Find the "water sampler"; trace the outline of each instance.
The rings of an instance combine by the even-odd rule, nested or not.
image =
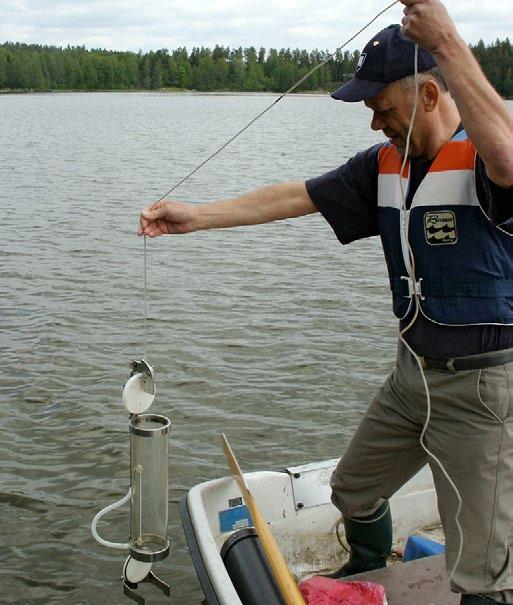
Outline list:
[[[168,522],[168,488],[169,430],[172,422],[166,417],[161,415],[146,413],[153,401],[156,393],[156,383],[153,368],[144,360],[130,362],[130,376],[123,389],[122,400],[129,413],[128,427],[130,438],[130,487],[125,497],[99,511],[92,520],[91,529],[94,539],[105,546],[129,551],[123,569],[123,586],[124,594],[141,605],[145,602],[143,597],[136,592],[139,583],[150,582],[160,589],[166,596],[170,596],[170,587],[156,576],[151,570],[153,563],[164,559],[169,555]],[[127,502],[130,499],[130,528],[129,541],[125,543],[111,542],[100,537],[96,528],[98,521],[103,515]]]

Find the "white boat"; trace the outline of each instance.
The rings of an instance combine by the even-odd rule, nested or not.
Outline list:
[[[250,602],[271,605],[281,600],[261,597],[268,570],[255,554],[253,530],[249,530],[251,519],[233,477],[225,477],[200,484],[192,488],[180,501],[180,513],[191,556],[208,605],[245,605]],[[331,503],[329,481],[337,460],[326,461],[289,468],[282,472],[264,471],[245,474],[247,484],[295,578],[299,581],[313,575],[321,575],[340,567],[348,556],[337,536],[337,526],[343,535],[340,513]],[[436,605],[447,605],[458,602],[448,589],[448,582],[441,556],[410,562],[359,575],[381,582],[387,591],[388,605],[427,605],[440,592],[440,599]],[[420,533],[425,527],[439,525],[439,516],[431,472],[426,466],[406,484],[390,501],[393,519],[394,543],[401,544],[410,535]],[[408,593],[403,582],[415,584]]]

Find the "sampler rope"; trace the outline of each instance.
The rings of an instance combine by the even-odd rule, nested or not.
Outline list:
[[[206,164],[215,157],[251,126],[286,96],[292,92],[315,72],[331,60],[338,52],[344,48],[381,16],[400,1],[395,0],[377,14],[364,26],[339,47],[324,60],[313,68],[257,115],[252,119],[220,147],[180,180],[176,184],[157,200],[153,203],[155,204],[161,201],[197,172]]]
[[[144,304],[144,320],[143,331],[144,335],[143,338],[144,354],[143,359],[147,360],[147,332],[148,334],[147,325],[147,313],[148,309],[147,298],[147,237],[145,234],[143,238],[144,242],[144,270],[143,268],[144,276],[144,288],[143,292]]]
[[[281,100],[292,92],[314,73],[328,62],[339,52],[363,32],[381,16],[401,0],[394,0],[377,14],[365,25],[354,34],[319,64],[315,66],[287,90],[284,92],[262,111],[252,119],[215,151],[199,164],[158,199],[152,204],[154,205],[161,201],[185,182],[220,153],[249,128],[262,117]],[[147,355],[147,251],[146,234],[144,238],[144,348],[144,359]]]

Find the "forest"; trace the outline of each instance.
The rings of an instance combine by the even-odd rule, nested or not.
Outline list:
[[[234,49],[216,45],[214,49],[194,47],[189,53],[185,47],[172,50],[164,49],[142,53],[111,51],[74,46],[60,47],[7,42],[0,45],[0,91],[31,91],[73,90],[84,91],[139,90],[170,90],[284,92],[312,68],[329,57],[329,51],[289,49],[240,48]],[[471,48],[487,76],[498,92],[506,98],[513,98],[513,47],[508,38],[488,45],[481,41]],[[360,54],[357,50],[336,53],[327,63],[301,84],[297,91],[330,91],[353,76]]]

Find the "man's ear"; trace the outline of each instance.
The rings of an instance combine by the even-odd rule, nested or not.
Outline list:
[[[420,98],[426,112],[428,113],[433,111],[438,105],[440,98],[441,93],[440,89],[438,85],[434,80],[428,79],[421,85],[420,92]]]

